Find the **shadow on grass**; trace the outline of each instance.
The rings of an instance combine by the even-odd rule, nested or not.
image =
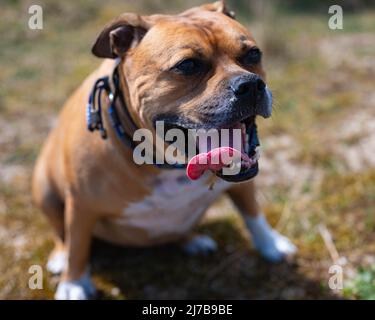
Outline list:
[[[338,299],[319,283],[308,278],[298,270],[298,265],[294,262],[287,262],[275,265],[266,262],[250,247],[249,242],[229,220],[222,220],[200,227],[199,231],[206,233],[218,241],[219,249],[216,253],[205,257],[188,257],[175,245],[171,245],[145,249],[125,248],[108,244],[98,240],[94,240],[92,260],[93,274],[101,292],[101,298],[108,299],[238,299]]]

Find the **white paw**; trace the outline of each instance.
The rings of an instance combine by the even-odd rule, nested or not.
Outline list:
[[[55,300],[86,300],[90,299],[95,298],[96,294],[96,290],[89,276],[87,271],[80,279],[72,281],[61,281],[58,286],[55,295]]]
[[[64,251],[60,251],[56,253],[52,255],[51,255],[47,263],[47,270],[53,274],[59,274],[63,272],[65,268],[67,263],[67,259],[66,254]]]
[[[253,240],[254,246],[264,258],[271,262],[280,262],[288,256],[290,256],[296,253],[297,249],[293,243],[287,238],[271,228],[268,224],[264,217],[261,214],[259,217],[253,218],[248,217],[245,219]]]
[[[206,235],[198,235],[194,237],[188,242],[182,245],[182,249],[188,254],[193,256],[198,255],[206,255],[215,252],[217,249],[217,243],[210,237]]]
[[[283,261],[286,257],[290,256],[296,253],[297,249],[293,243],[289,239],[284,236],[273,230],[271,237],[270,235],[270,240],[263,244],[256,245],[254,240],[254,245],[261,255],[266,259],[271,262],[279,262]]]

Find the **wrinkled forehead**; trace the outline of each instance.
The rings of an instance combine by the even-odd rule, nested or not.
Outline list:
[[[177,60],[186,56],[209,58],[215,55],[237,55],[255,45],[255,41],[250,33],[246,28],[236,21],[222,14],[213,12],[198,12],[188,16],[175,16],[164,19],[157,23],[145,36],[139,48],[139,50],[156,58],[164,60]]]

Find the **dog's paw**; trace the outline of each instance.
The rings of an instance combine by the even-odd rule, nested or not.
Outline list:
[[[80,279],[72,281],[61,281],[58,286],[55,295],[55,300],[87,300],[95,298],[96,294],[96,289],[91,280],[87,271]]]
[[[216,251],[217,249],[217,243],[210,237],[206,235],[197,235],[192,238],[186,242],[182,244],[182,247],[183,251],[189,255],[195,256],[200,255],[207,255]]]
[[[49,258],[46,266],[48,271],[53,274],[61,274],[64,270],[67,264],[67,260],[66,253],[63,251],[59,251],[57,252],[52,254]]]
[[[271,228],[263,216],[260,216],[255,218],[247,218],[246,223],[250,231],[254,245],[255,249],[257,249],[262,256],[267,260],[275,263],[283,261],[287,257],[292,255],[296,253],[297,249],[295,245],[287,238]]]
[[[258,241],[257,245],[254,240],[254,245],[261,255],[267,260],[271,262],[275,262],[275,263],[283,261],[287,257],[292,255],[296,253],[297,249],[293,243],[289,239],[284,236],[273,230],[272,234],[271,234],[269,239],[265,243]]]

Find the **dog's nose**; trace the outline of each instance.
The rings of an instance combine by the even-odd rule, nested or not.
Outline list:
[[[264,82],[258,75],[254,74],[249,74],[251,75],[245,75],[237,76],[231,80],[230,85],[231,88],[237,98],[247,98],[252,96],[256,97],[257,94],[263,92],[266,86]]]

